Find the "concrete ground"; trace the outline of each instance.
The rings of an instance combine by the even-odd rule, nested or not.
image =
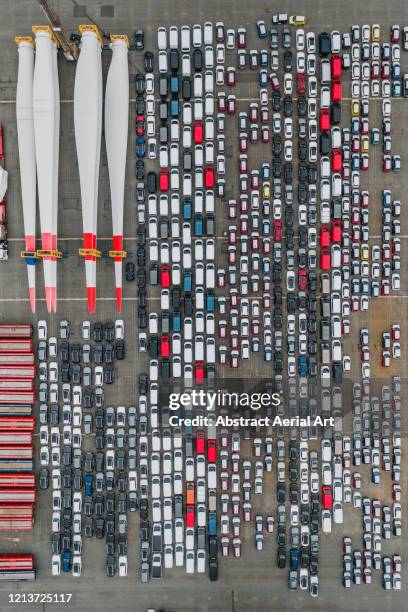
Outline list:
[[[74,593],[71,602],[64,608],[86,612],[108,612],[115,608],[123,612],[141,612],[149,607],[178,611],[244,612],[267,612],[275,610],[394,611],[406,609],[406,579],[401,594],[383,592],[378,571],[373,573],[373,584],[344,590],[341,581],[341,536],[353,535],[353,547],[361,548],[361,517],[358,511],[346,505],[344,524],[328,536],[321,534],[319,560],[320,597],[315,601],[300,591],[289,593],[287,586],[287,572],[276,569],[274,536],[266,537],[265,551],[257,554],[253,542],[253,528],[243,527],[243,555],[242,559],[220,558],[220,580],[211,584],[206,576],[188,576],[177,568],[166,572],[164,579],[140,585],[137,571],[138,543],[138,516],[131,515],[129,527],[129,578],[106,580],[104,570],[104,543],[94,540],[84,542],[83,575],[79,580],[66,575],[54,580],[50,575],[50,495],[38,494],[35,529],[27,535],[0,539],[0,550],[30,550],[36,555],[38,578],[34,585],[0,585],[0,609],[27,610],[27,604],[9,604],[8,593]],[[14,102],[18,59],[13,36],[29,33],[33,24],[45,22],[38,4],[27,0],[3,0],[0,6],[0,121],[4,124],[7,167],[10,181],[8,195],[10,258],[0,269],[0,320],[20,322],[47,318],[50,333],[56,332],[58,319],[67,318],[73,326],[87,317],[83,263],[76,255],[82,230],[80,198],[73,129],[73,90],[74,66],[60,59],[61,112],[60,203],[59,232],[61,248],[65,256],[58,266],[58,312],[56,317],[47,317],[44,302],[39,301],[37,317],[30,317],[27,299],[26,273],[18,254],[22,247],[23,226],[20,199]],[[87,0],[85,13],[103,29],[115,33],[129,33],[138,26],[144,26],[146,34],[146,48],[156,49],[156,27],[166,25],[222,20],[229,26],[247,26],[250,48],[257,47],[254,24],[259,19],[269,20],[275,10],[307,14],[309,28],[316,32],[335,29],[343,30],[355,23],[380,23],[384,33],[393,23],[408,24],[408,5],[400,0],[363,2],[359,0],[328,3],[318,0],[310,4],[288,0],[283,8],[252,0],[227,2],[197,0],[193,7],[184,1],[137,3],[126,0],[106,0],[108,4]],[[406,368],[408,283],[405,271],[407,259],[408,220],[402,214],[402,289],[400,294],[371,301],[369,313],[352,315],[352,335],[344,340],[344,352],[353,356],[352,381],[360,377],[357,338],[359,329],[366,326],[370,328],[373,375],[378,385],[383,374],[379,366],[381,333],[394,322],[400,322],[402,329],[402,359],[386,373],[405,375]],[[125,284],[122,317],[125,321],[128,352],[127,360],[120,364],[117,384],[108,392],[107,401],[129,405],[135,401],[137,375],[145,365],[134,349],[136,336],[136,284]],[[402,157],[403,171],[391,180],[393,195],[401,198],[403,211],[405,204],[403,188],[408,176],[404,144],[407,139],[408,106],[405,99],[393,102],[393,147]],[[373,243],[380,242],[380,190],[389,186],[380,169],[380,151],[370,152],[370,171],[363,178],[370,187],[370,227]],[[112,261],[104,258],[98,265],[98,300],[95,321],[116,318]],[[129,147],[125,215],[126,248],[130,256],[135,255],[136,209],[134,195],[134,139],[130,136]],[[106,156],[103,148],[101,162],[98,230],[101,250],[107,251],[110,243],[111,221]],[[69,33],[86,20],[78,3],[67,0],[54,0],[52,4]],[[265,476],[266,493],[261,497],[259,509],[264,514],[276,512],[275,474]],[[238,98],[258,97],[258,85],[249,73],[237,90]],[[403,570],[408,560],[408,543],[406,533],[396,547],[393,540],[384,544],[384,552],[403,554]],[[363,473],[363,492],[389,502],[389,482],[374,492]],[[141,55],[131,52],[129,59],[132,75],[142,67]],[[32,604],[29,609],[56,611],[62,604]],[[379,103],[370,114],[370,125],[380,121]],[[37,274],[37,296],[43,295],[42,272],[39,267]],[[254,361],[253,374],[260,375],[266,373],[261,362]],[[223,210],[217,217],[217,228],[223,228],[225,217]],[[100,13],[109,14],[108,6],[114,7],[114,16],[104,17]],[[408,61],[403,53],[403,71],[408,70]],[[131,112],[129,129],[133,135],[133,117]],[[108,59],[104,58],[104,73],[106,77]],[[226,134],[236,139],[236,133],[232,130]],[[405,436],[403,452],[407,452]]]

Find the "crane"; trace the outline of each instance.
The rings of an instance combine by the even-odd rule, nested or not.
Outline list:
[[[62,27],[60,19],[56,13],[49,5],[48,0],[38,0],[40,5],[44,12],[49,22],[53,32],[59,43],[67,60],[72,61],[76,60],[78,55],[77,48],[75,45],[70,42]]]

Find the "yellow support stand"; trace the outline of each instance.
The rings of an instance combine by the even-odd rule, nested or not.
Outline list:
[[[62,252],[58,250],[37,250],[37,257],[39,258],[48,257],[52,257],[58,259],[62,258]]]
[[[87,257],[85,256],[97,257],[97,258],[101,257],[101,251],[94,249],[90,249],[80,248],[78,252],[80,256]]]
[[[99,30],[97,26],[92,24],[87,24],[85,25],[80,25],[79,28],[80,33],[82,34],[87,31],[94,32],[96,35],[101,46],[101,47],[105,46],[101,35]]]
[[[26,259],[38,259],[38,256],[36,251],[31,252],[27,251],[20,251],[20,257]]]
[[[57,47],[58,49],[60,46],[60,44],[51,27],[47,25],[35,26],[36,25],[32,26],[32,32],[35,34],[42,31],[47,32],[49,33],[53,41]]]
[[[111,35],[110,38],[111,43],[112,43],[117,40],[123,40],[127,45],[127,47],[129,47],[129,43],[128,36],[126,35]]]
[[[15,39],[16,44],[18,45],[23,42],[26,42],[30,44],[31,44],[34,48],[35,44],[34,40],[32,36],[16,36]]]
[[[109,257],[114,258],[122,258],[122,259],[127,257],[127,252],[122,250],[122,251],[109,250]]]

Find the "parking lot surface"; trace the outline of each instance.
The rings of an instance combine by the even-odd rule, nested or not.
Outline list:
[[[402,535],[383,542],[381,555],[402,555],[402,591],[382,589],[382,571],[373,571],[372,583],[343,587],[342,538],[350,535],[354,550],[362,550],[362,512],[351,503],[343,503],[343,524],[335,524],[330,534],[319,531],[319,597],[311,599],[308,590],[288,591],[289,554],[286,569],[278,569],[276,562],[277,497],[275,465],[272,473],[264,472],[262,496],[252,495],[252,521],[241,521],[242,558],[218,555],[219,581],[209,582],[208,573],[187,575],[184,567],[164,568],[162,578],[139,582],[140,512],[127,512],[128,578],[107,578],[105,567],[105,539],[83,538],[82,575],[77,579],[68,574],[51,577],[51,491],[38,491],[35,524],[32,532],[7,535],[2,541],[1,551],[31,551],[36,557],[37,581],[31,585],[0,585],[0,609],[6,609],[9,592],[74,593],[67,607],[85,612],[112,610],[115,606],[123,612],[152,608],[179,611],[207,611],[332,610],[393,611],[405,609],[408,542],[403,513],[407,503],[406,479],[402,468]],[[44,21],[41,10],[35,3],[20,0],[17,7],[9,0],[0,7],[0,54],[3,63],[0,84],[0,120],[4,126],[9,189],[9,260],[1,266],[0,300],[2,322],[48,321],[48,337],[58,336],[59,321],[66,318],[71,324],[71,342],[81,342],[80,323],[88,319],[82,260],[76,254],[82,240],[81,207],[73,124],[73,94],[75,66],[59,59],[61,114],[59,244],[64,256],[59,263],[57,317],[47,317],[44,301],[38,300],[36,316],[29,316],[25,271],[18,255],[23,243],[23,222],[21,212],[15,110],[17,55],[13,36],[30,32],[32,24]],[[401,213],[401,288],[387,296],[370,299],[369,310],[350,313],[351,333],[341,338],[343,355],[351,356],[351,371],[343,374],[342,391],[342,435],[353,436],[353,383],[361,382],[360,329],[370,330],[370,395],[381,398],[381,385],[391,386],[391,376],[401,376],[402,407],[407,396],[407,310],[408,219]],[[247,50],[270,47],[256,36],[255,22],[264,19],[269,30],[275,8],[252,0],[230,3],[198,0],[193,7],[182,1],[166,2],[153,1],[144,6],[125,0],[111,0],[113,15],[102,17],[100,3],[88,0],[85,13],[104,31],[131,34],[138,26],[145,29],[145,49],[157,53],[157,27],[223,21],[226,28],[247,28]],[[308,7],[289,0],[280,10],[307,14],[306,32],[350,31],[351,24],[381,24],[381,41],[388,41],[392,24],[408,25],[408,6],[401,1],[324,3],[319,0]],[[370,190],[369,245],[381,245],[382,223],[381,191],[387,189],[406,206],[404,187],[408,178],[406,143],[408,132],[408,100],[392,97],[392,152],[401,154],[402,166],[400,173],[383,174],[381,145],[370,147],[368,172],[361,172],[360,190]],[[235,88],[216,88],[236,96],[236,116],[227,117],[225,134],[226,150],[226,197],[215,201],[215,267],[228,269],[228,234],[227,201],[239,198],[238,147],[238,114],[259,100],[258,70],[238,70]],[[105,386],[105,406],[137,406],[139,373],[149,372],[149,355],[138,351],[138,303],[136,283],[124,283],[123,305],[120,317],[125,322],[126,360],[116,362],[116,382]],[[130,260],[137,264],[137,218],[135,164],[135,74],[144,72],[142,52],[129,52],[130,91],[129,136],[125,196],[125,246]],[[97,263],[98,289],[97,311],[91,323],[117,319],[111,259],[104,257]],[[231,379],[271,380],[272,364],[264,361],[262,348],[236,369],[217,364],[218,388]],[[110,247],[111,219],[108,172],[105,150],[102,146],[99,192],[98,245],[105,254]],[[363,476],[362,494],[391,507],[391,475],[384,472],[379,486],[370,482],[370,466],[351,467]],[[387,368],[381,366],[381,334],[395,323],[400,323],[402,355]],[[76,14],[80,7],[65,0],[56,6],[65,29],[71,33],[87,18]],[[275,517],[275,533],[264,532],[263,551],[257,551],[254,544],[254,517],[258,514]],[[249,169],[259,168],[265,160],[272,164],[271,143],[258,143],[249,149]],[[343,95],[341,127],[350,127],[350,70],[342,72]],[[253,431],[248,438],[241,433],[240,461],[254,460],[253,439],[257,435]],[[381,98],[370,98],[370,127],[381,127]],[[160,287],[148,287],[147,312],[160,312]],[[400,426],[403,463],[407,449],[407,416],[402,409]],[[83,436],[82,451],[95,451],[94,436]],[[297,137],[294,133],[294,187],[298,182]],[[287,355],[283,361],[284,398],[287,406]],[[236,65],[237,50],[227,51],[226,65]],[[61,606],[32,604],[31,610],[56,610]],[[158,162],[145,158],[146,170],[159,171]],[[401,51],[402,72],[408,72],[408,53]],[[105,79],[111,54],[103,53],[103,71]],[[309,441],[309,450],[320,449],[320,438]],[[38,296],[43,295],[42,274],[37,274]],[[228,289],[216,287],[216,297],[228,297]],[[285,269],[283,265],[283,303],[287,300]],[[9,609],[25,610],[28,606],[15,603]],[[218,521],[223,513],[218,501]],[[298,233],[296,202],[295,233]],[[290,510],[287,490],[286,513]],[[36,446],[38,467],[40,446]],[[294,109],[298,97],[294,90]],[[279,78],[284,77],[280,63]]]

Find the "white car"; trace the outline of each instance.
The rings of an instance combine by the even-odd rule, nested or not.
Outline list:
[[[56,554],[52,555],[52,575],[55,576],[59,576],[61,572],[61,555],[59,554]]]

